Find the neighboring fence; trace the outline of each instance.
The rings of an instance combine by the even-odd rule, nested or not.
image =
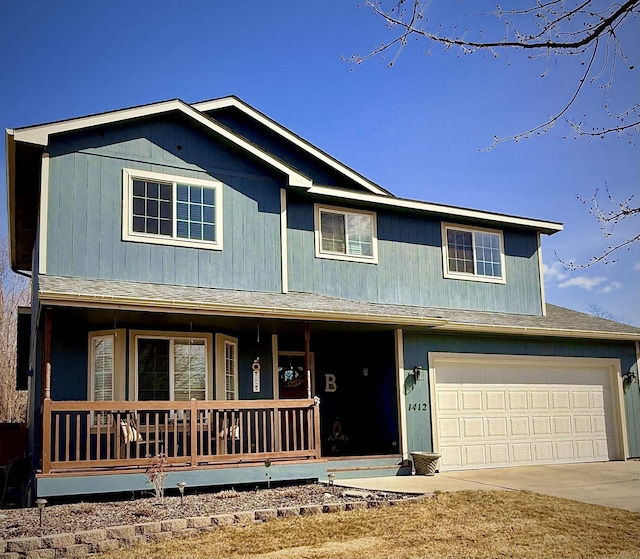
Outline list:
[[[48,473],[148,466],[150,457],[160,453],[165,454],[168,463],[196,467],[207,464],[247,463],[268,460],[314,459],[320,458],[319,408],[313,399],[225,401],[153,402],[102,402],[56,401],[45,398],[43,409],[43,473]]]

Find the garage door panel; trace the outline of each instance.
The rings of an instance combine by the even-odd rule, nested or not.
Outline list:
[[[535,436],[547,436],[551,435],[551,416],[537,416],[531,418],[532,427],[531,434]]]
[[[507,436],[508,432],[507,425],[507,417],[490,417],[486,419],[487,430],[487,436],[492,437],[499,437],[503,438]]]
[[[446,441],[447,439],[458,440],[460,437],[460,419],[456,418],[441,418],[438,422],[438,427],[440,435],[441,440]]]
[[[494,444],[488,445],[489,455],[489,464],[493,466],[498,466],[505,465],[509,464],[510,459],[509,456],[509,445],[505,443],[500,444]]]
[[[483,444],[478,445],[467,445],[463,447],[464,462],[466,466],[475,467],[487,467],[487,455],[486,457],[487,447]]]
[[[462,419],[462,429],[463,433],[466,438],[481,438],[485,436],[484,423],[483,419],[481,417],[477,417],[471,418],[467,417]]]
[[[583,367],[563,367],[560,357],[555,364],[542,366],[517,363],[518,358],[514,358],[515,364],[502,364],[446,363],[436,367],[435,397],[439,447],[442,455],[441,469],[446,470],[560,462],[565,463],[608,459],[616,454],[615,433],[605,415],[614,413],[613,394],[608,367],[591,367],[583,377]]]
[[[462,390],[462,410],[466,412],[469,411],[477,411],[483,409],[482,404],[482,391],[478,390]]]
[[[543,442],[539,442],[533,443],[533,457],[536,462],[547,462],[553,460],[553,445],[550,440]]]
[[[526,436],[530,435],[530,422],[528,417],[509,417],[510,431],[510,435],[515,437]]]
[[[571,462],[575,460],[574,446],[573,441],[569,440],[564,441],[557,441],[554,443],[555,449],[555,456],[558,461],[562,461],[564,462],[571,461]]]
[[[509,409],[514,412],[521,411],[527,411],[527,395],[526,391],[522,390],[513,390],[508,393]]]
[[[570,435],[572,432],[572,423],[570,415],[566,415],[562,416],[554,416],[552,419],[552,434],[561,436],[566,435]]]
[[[437,395],[437,405],[439,410],[444,411],[459,411],[458,399],[458,395],[457,391],[447,390],[440,390]]]

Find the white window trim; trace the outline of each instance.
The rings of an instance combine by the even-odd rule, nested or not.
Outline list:
[[[182,176],[123,168],[122,221],[122,240],[129,241],[175,246],[223,250],[223,215],[222,208],[223,198],[222,194],[223,184],[219,181],[199,179]],[[131,202],[133,179],[137,179],[164,182],[170,182],[174,184],[174,232],[175,230],[175,187],[176,183],[213,188],[215,192],[215,213],[216,241],[208,241],[176,238],[175,234],[171,237],[156,234],[133,232],[133,214]]]
[[[315,247],[315,257],[320,258],[358,262],[374,264],[378,264],[378,255],[377,220],[377,216],[375,212],[323,205],[315,203],[314,206],[314,225]],[[345,215],[350,215],[367,216],[372,218],[372,256],[358,256],[341,253],[322,251],[321,222],[320,215],[322,210],[323,211]]]
[[[443,222],[441,227],[442,243],[443,273],[445,278],[492,283],[506,284],[506,274],[503,232],[499,230],[477,227],[471,227],[448,223]],[[475,237],[473,234],[477,232],[495,234],[499,236],[500,242],[500,249],[501,277],[479,275],[475,272],[476,268],[475,243]],[[447,233],[448,229],[472,233],[474,272],[473,274],[461,272],[453,272],[449,270],[448,251]]]
[[[173,341],[177,339],[191,339],[205,342],[206,369],[205,382],[205,400],[211,399],[212,353],[212,334],[202,333],[153,331],[133,330],[129,334],[129,379],[130,395],[132,395],[134,401],[138,401],[138,346],[137,342],[138,338],[151,339],[164,339],[170,341],[170,349],[171,357],[173,357]],[[170,401],[174,401],[174,372],[173,359],[171,359],[169,364],[170,368]]]
[[[239,399],[238,373],[239,367],[238,339],[224,334],[216,334],[215,338],[216,344],[216,368],[215,372],[216,386],[216,400],[226,400],[226,372],[225,361],[226,355],[225,348],[226,344],[230,344],[235,347],[234,380],[234,388],[235,400]]]

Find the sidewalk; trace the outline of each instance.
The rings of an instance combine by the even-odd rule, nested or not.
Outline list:
[[[558,497],[633,511],[640,512],[640,459],[627,461],[599,462],[578,464],[534,466],[458,471],[438,473],[434,476],[404,476],[335,480],[335,485],[374,490],[422,493],[440,491],[444,492],[467,490],[525,490]]]

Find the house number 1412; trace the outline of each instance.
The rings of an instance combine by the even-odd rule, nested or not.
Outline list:
[[[408,409],[410,411],[428,411],[428,408],[427,403],[412,403],[414,404],[409,404]]]

